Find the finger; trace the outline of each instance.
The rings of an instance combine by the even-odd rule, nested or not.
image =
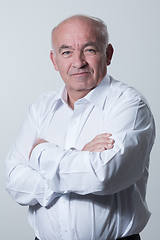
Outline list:
[[[102,152],[106,150],[106,148],[104,147],[99,147],[101,148],[96,148],[91,150],[90,152]]]
[[[108,143],[113,144],[115,142],[114,139],[109,139],[111,138],[107,139],[107,143],[110,144]]]
[[[90,146],[89,151],[94,152],[99,152],[100,150],[100,153],[102,148],[103,150],[102,151],[111,149],[115,146],[114,145],[113,143],[109,143],[103,142],[104,143],[99,143],[92,146]]]
[[[106,146],[106,150],[112,149],[114,146],[114,145],[110,143]]]
[[[93,140],[85,145],[82,150],[84,151],[97,152],[102,148],[109,149],[113,148],[114,140],[110,138],[111,134],[109,133],[102,133],[104,134],[100,134],[96,136]]]
[[[91,148],[92,146],[93,148],[101,145],[103,147],[109,146],[107,145],[111,146],[112,145],[114,144],[114,140],[112,139],[111,139],[104,137],[100,137],[102,138],[98,138],[93,140],[89,143]],[[110,145],[108,144],[112,144]]]
[[[104,134],[100,134],[95,137],[95,140],[97,138],[110,137],[113,135],[109,133],[102,133]]]

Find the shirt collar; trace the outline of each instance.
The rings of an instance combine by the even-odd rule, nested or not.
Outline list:
[[[57,102],[62,101],[62,102],[67,104],[67,92],[65,84],[63,84],[61,88],[57,90],[57,92],[55,97],[54,102]]]
[[[101,109],[105,108],[104,107],[104,106],[106,99],[110,84],[110,79],[108,75],[106,75],[96,88],[95,88],[88,93],[84,98],[86,99],[91,103]]]
[[[85,103],[87,99],[87,102],[89,102],[94,105],[101,109],[103,109],[107,95],[107,93],[109,89],[110,83],[110,79],[108,75],[106,75],[96,88],[95,88],[88,93],[84,98],[78,100],[77,102]],[[67,92],[65,84],[63,84],[63,86],[58,90],[56,95],[55,98],[55,102],[59,102],[60,101],[65,104],[67,104]]]

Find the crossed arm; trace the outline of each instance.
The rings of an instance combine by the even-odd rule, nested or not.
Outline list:
[[[7,190],[14,199],[21,204],[26,205],[35,205],[38,201],[41,205],[46,206],[55,198],[65,192],[75,191],[75,193],[84,194],[92,193],[97,194],[112,194],[127,188],[132,184],[141,178],[145,168],[148,163],[148,156],[154,141],[154,131],[153,118],[145,104],[141,101],[137,108],[137,101],[123,106],[124,111],[116,112],[112,114],[105,124],[109,130],[113,135],[114,141],[111,137],[111,134],[106,133],[98,135],[91,141],[84,146],[81,151],[69,149],[68,150],[58,147],[53,143],[49,143],[43,139],[37,139],[36,145],[32,146],[33,139],[37,138],[36,124],[30,112],[29,112],[23,127],[6,160],[6,178]],[[80,181],[84,184],[73,185]],[[125,126],[121,123],[126,119]],[[30,153],[30,162],[28,162],[28,156]],[[103,151],[108,149],[112,149],[109,151]]]
[[[104,134],[97,135],[93,140],[88,143],[83,147],[82,151],[97,152],[102,152],[106,150],[112,149],[114,145],[114,140],[111,138],[109,137],[113,136],[109,133],[102,133]],[[38,138],[35,144],[31,150],[29,157],[30,159],[33,150],[35,147],[42,143],[46,143],[47,141],[43,139],[39,138]]]

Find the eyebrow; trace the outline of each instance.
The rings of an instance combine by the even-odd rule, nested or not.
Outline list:
[[[72,49],[73,51],[73,47],[66,45],[61,45],[59,49],[59,54],[60,52],[61,54],[62,50],[67,49]]]
[[[83,50],[85,47],[92,46],[96,47],[98,50],[99,48],[96,42],[90,41],[86,43],[87,44],[82,45]],[[74,50],[74,48],[72,46],[64,45],[65,44],[61,45],[59,49],[59,53],[60,53],[65,49],[69,49]]]
[[[87,43],[83,45],[83,49],[84,48],[88,46],[93,46],[97,48],[98,50],[98,44],[96,42],[90,41],[88,42]]]

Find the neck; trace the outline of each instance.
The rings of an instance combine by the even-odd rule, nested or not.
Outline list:
[[[84,92],[78,91],[80,92],[76,91],[75,93],[71,92],[73,93],[68,93],[68,104],[73,110],[74,108],[74,103],[78,100],[86,96],[90,91],[91,90],[86,90],[85,92],[83,91]]]

